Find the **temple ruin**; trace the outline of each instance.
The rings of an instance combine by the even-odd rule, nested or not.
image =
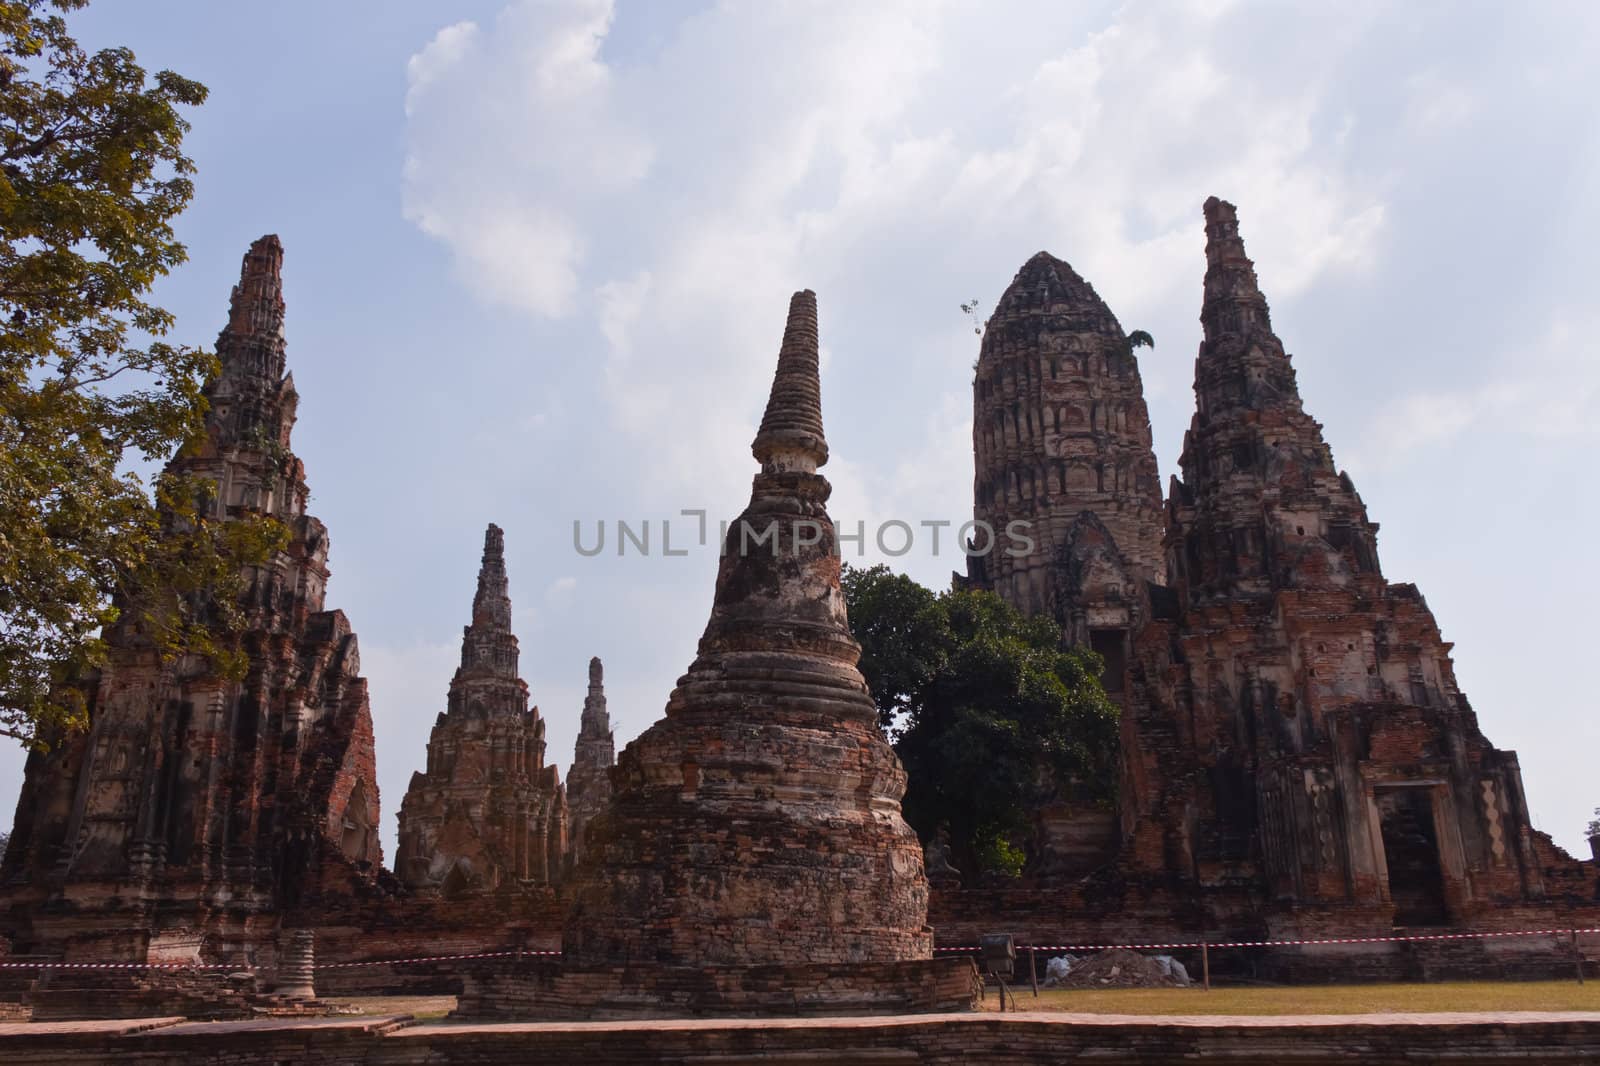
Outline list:
[[[1195,382],[1197,409],[1166,502],[1161,557],[1151,555],[1158,529],[1150,505],[1154,459],[1133,357],[1105,306],[1063,263],[1041,255],[1027,263],[996,309],[975,383],[976,513],[993,521],[1020,514],[1038,522],[1039,551],[991,570],[979,559],[970,577],[1026,611],[1052,613],[1072,640],[1105,655],[1107,687],[1123,707],[1120,837],[1114,855],[1056,907],[1036,908],[1017,897],[1013,913],[1060,928],[1112,930],[1139,916],[1153,929],[1215,930],[1242,936],[1353,935],[1441,924],[1494,928],[1594,906],[1595,870],[1569,857],[1530,824],[1515,754],[1492,747],[1455,681],[1449,649],[1416,586],[1389,583],[1380,572],[1374,524],[1347,474],[1337,469],[1317,423],[1304,411],[1289,357],[1275,334],[1231,205],[1214,197],[1205,203],[1207,266]],[[954,894],[934,911],[960,923],[963,910]],[[1088,411],[1060,413],[1063,397]]]
[[[556,765],[545,765],[545,725],[536,706],[530,706],[528,685],[519,675],[519,644],[511,628],[512,615],[502,529],[488,525],[470,624],[464,628],[460,664],[449,685],[446,710],[438,716],[428,742],[426,769],[413,775],[400,810],[396,874],[413,890],[437,891],[449,898],[477,893],[510,891],[559,879],[564,869],[568,823],[567,800]]]
[[[545,725],[519,672],[502,530],[489,525],[459,667],[402,806],[395,874],[382,868],[371,716],[354,633],[342,612],[326,609],[328,531],[306,512],[305,468],[289,448],[298,400],[285,364],[280,243],[266,236],[250,247],[221,337],[204,445],[169,465],[218,486],[213,517],[272,516],[288,529],[288,547],[245,574],[245,676],[232,680],[198,657],[164,661],[128,613],[105,633],[110,661],[83,685],[90,729],[30,758],[0,881],[0,955],[130,964],[126,971],[55,971],[27,993],[39,1017],[255,1010],[276,983],[324,992],[460,991],[464,1017],[804,1013],[964,1009],[976,993],[971,958],[931,954],[1000,929],[1037,944],[1363,937],[1444,927],[1515,931],[1597,921],[1596,863],[1574,861],[1531,825],[1515,753],[1492,747],[1455,680],[1449,646],[1417,588],[1385,579],[1367,509],[1307,412],[1228,203],[1209,199],[1194,422],[1163,500],[1136,355],[1110,308],[1068,264],[1041,252],[1024,264],[991,316],[974,376],[974,516],[997,534],[1026,521],[1034,551],[973,555],[967,580],[1060,623],[1067,640],[1102,655],[1105,685],[1122,710],[1119,798],[1114,810],[1082,799],[1072,781],[1044,783],[1030,865],[1021,879],[964,886],[937,839],[922,848],[900,814],[905,772],[880,733],[840,594],[838,536],[828,515],[815,296],[795,293],[753,454],[759,463],[748,506],[727,531],[710,620],[662,718],[616,755],[599,658],[593,659],[568,786],[545,760]],[[1290,947],[1257,956],[1261,977],[1533,976],[1572,963],[1544,942],[1512,939]],[[390,960],[451,953],[514,963],[406,968]],[[152,963],[199,963],[215,969],[167,978]]]
[[[84,685],[90,729],[29,757],[11,842],[0,871],[0,923],[17,951],[68,960],[221,963],[272,972],[282,930],[307,922],[306,910],[317,896],[368,879],[381,863],[372,722],[355,634],[343,612],[324,608],[329,540],[324,524],[305,512],[308,492],[303,465],[290,449],[297,402],[292,376],[286,373],[280,242],[268,235],[250,246],[217,347],[221,373],[207,385],[206,439],[200,450],[181,452],[168,469],[207,478],[218,487],[211,517],[271,516],[291,535],[288,546],[245,574],[245,677],[231,681],[198,656],[165,662],[129,613],[105,632],[109,662]],[[64,1000],[92,1000],[101,994],[88,976],[64,970],[51,984]],[[123,985],[146,980],[134,970]]]
[[[1091,647],[1107,662],[1103,682],[1112,699],[1127,710],[1124,674],[1133,636],[1149,617],[1140,586],[1159,586],[1165,578],[1160,483],[1137,360],[1120,324],[1094,289],[1065,262],[1040,251],[1026,262],[1002,296],[986,326],[974,377],[974,517],[991,531],[989,549],[969,555],[969,583],[995,591],[1024,612],[1052,616],[1073,644]],[[1081,875],[1111,859],[1118,840],[1116,815],[1083,796],[1068,782],[1059,782],[1038,807],[1035,867],[1059,875]],[[1014,522],[1025,523],[1033,551],[1018,556],[1006,532]]]
[[[1389,583],[1380,571],[1374,524],[1347,474],[1337,470],[1319,425],[1303,409],[1290,359],[1275,334],[1231,205],[1212,197],[1205,205],[1207,270],[1195,380],[1197,408],[1167,500],[1168,573],[1178,612],[1146,627],[1130,674],[1141,698],[1135,714],[1127,805],[1136,813],[1135,849],[1151,866],[1200,885],[1216,885],[1245,871],[1264,890],[1269,929],[1289,935],[1330,921],[1346,928],[1482,923],[1524,903],[1593,901],[1595,876],[1531,827],[1515,754],[1493,748],[1456,683],[1448,645],[1415,585]]]

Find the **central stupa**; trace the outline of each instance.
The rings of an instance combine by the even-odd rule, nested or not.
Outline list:
[[[566,961],[579,966],[651,963],[669,966],[736,966],[899,962],[932,957],[922,850],[900,811],[906,773],[878,730],[876,708],[857,665],[860,650],[850,631],[840,584],[840,554],[826,503],[832,487],[817,471],[829,458],[821,416],[815,295],[806,290],[793,295],[771,395],[752,450],[760,465],[748,507],[727,531],[711,615],[693,663],[667,701],[666,715],[624,750],[614,772],[613,805],[591,824],[587,861],[579,868],[565,940]]]

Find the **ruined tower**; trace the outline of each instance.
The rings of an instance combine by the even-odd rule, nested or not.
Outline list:
[[[1133,639],[1165,600],[1163,593],[1162,504],[1148,415],[1137,360],[1117,319],[1089,284],[1066,263],[1042,251],[1023,264],[988,320],[974,377],[975,520],[980,523],[969,558],[969,582],[993,591],[1025,613],[1049,615],[1061,625],[1067,643],[1093,648],[1104,660],[1102,679],[1108,693],[1125,709],[1133,702],[1126,669]],[[1066,782],[1053,782],[1036,809],[1032,873],[1077,876],[1108,861],[1118,839],[1117,818]],[[991,529],[995,539],[989,552],[976,552]]]
[[[13,834],[0,876],[7,930],[22,950],[100,960],[209,962],[270,965],[279,924],[299,922],[316,897],[357,883],[381,861],[371,715],[355,637],[342,611],[324,609],[329,544],[325,526],[305,511],[308,493],[303,465],[290,449],[298,396],[285,367],[282,247],[274,235],[250,246],[217,348],[222,371],[207,387],[206,441],[174,459],[167,469],[208,479],[217,487],[211,518],[271,517],[287,528],[288,546],[245,574],[243,651],[249,662],[244,678],[230,680],[198,656],[165,663],[129,613],[105,632],[109,662],[87,685],[90,729],[29,758]]]
[[[1380,573],[1374,524],[1348,476],[1337,469],[1319,426],[1303,408],[1292,363],[1275,333],[1231,204],[1212,198],[1205,203],[1207,272],[1195,380],[1197,407],[1169,493],[1166,550],[1181,619],[1152,625],[1141,637],[1138,669],[1152,702],[1135,710],[1131,753],[1141,785],[1122,801],[1139,808],[1146,834],[1159,824],[1163,845],[1150,840],[1142,855],[1205,887],[1260,884],[1277,931],[1290,932],[1341,907],[1346,929],[1468,922],[1508,904],[1591,890],[1575,864],[1530,827],[1516,756],[1490,745],[1455,680],[1448,645],[1415,585],[1388,583]]]
[[[1160,489],[1138,364],[1119,323],[1100,297],[1068,264],[1041,251],[1025,263],[1001,298],[987,324],[974,379],[975,517],[1000,537],[991,552],[971,556],[968,575],[977,586],[992,589],[1021,610],[1054,616],[1073,643],[1093,645],[1117,665],[1107,673],[1118,683],[1126,635],[1139,621],[1133,615],[1138,583],[1164,580]],[[1012,522],[1020,522],[1033,550],[1019,556],[1007,552],[1024,546],[1022,539],[1005,535]]]
[[[400,811],[396,873],[412,888],[441,890],[447,896],[486,891],[506,891],[531,883],[547,883],[561,874],[566,850],[566,799],[555,765],[545,766],[545,726],[537,707],[530,707],[528,686],[518,673],[519,645],[514,635],[502,530],[492,523],[487,528],[470,623],[464,629],[460,664],[450,683],[446,710],[437,718],[428,742],[426,770],[414,773]]]
[[[574,859],[583,853],[585,829],[591,819],[609,803],[611,796],[610,771],[615,762],[614,740],[603,685],[603,668],[600,658],[590,659],[588,690],[581,713],[580,728],[575,744],[574,759],[568,776],[567,791],[569,810],[569,853]]]
[[[711,615],[695,660],[670,696],[664,717],[625,748],[618,759],[612,807],[589,827],[588,849],[573,885],[574,907],[564,941],[567,959],[582,966],[645,962],[669,966],[771,967],[929,960],[932,945],[921,847],[899,812],[906,774],[878,730],[873,702],[856,664],[860,649],[850,634],[839,584],[840,555],[826,505],[831,486],[816,470],[829,458],[821,420],[815,296],[807,290],[793,296],[770,399],[752,450],[760,465],[749,505],[728,531]]]

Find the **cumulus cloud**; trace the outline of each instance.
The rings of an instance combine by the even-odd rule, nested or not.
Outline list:
[[[1205,0],[1154,5],[981,4],[971,0],[710,4],[675,18],[592,0],[518,0],[493,19],[441,29],[409,67],[405,215],[449,251],[468,290],[486,304],[517,309],[549,349],[502,378],[505,389],[550,396],[561,428],[504,463],[526,497],[567,536],[571,518],[641,521],[704,507],[713,522],[738,510],[754,468],[747,449],[767,392],[789,292],[807,286],[819,292],[834,517],[847,525],[911,522],[917,548],[886,560],[932,586],[963,566],[947,535],[936,557],[921,521],[961,521],[971,509],[970,378],[977,342],[957,305],[976,296],[987,312],[1020,264],[1041,248],[1065,258],[1095,285],[1126,327],[1151,331],[1158,347],[1140,360],[1164,475],[1192,413],[1191,372],[1204,265],[1200,205],[1212,193],[1234,201],[1281,333],[1297,357],[1309,408],[1330,422],[1330,442],[1355,473],[1501,425],[1556,454],[1590,427],[1597,375],[1581,346],[1595,324],[1548,310],[1581,305],[1593,255],[1593,126],[1582,109],[1594,82],[1580,6],[1466,20],[1443,10],[1362,0],[1329,8]],[[624,737],[656,714],[703,621],[714,560],[704,547],[685,560],[619,558],[609,549],[597,558],[546,564],[581,575],[581,590],[540,607],[540,633],[524,635],[530,677],[574,671],[567,705],[579,696],[578,655],[617,648],[610,676],[637,687]],[[1380,518],[1440,490],[1437,468],[1419,483],[1362,483]],[[1476,603],[1445,620],[1467,645],[1513,607],[1472,616]],[[1530,324],[1570,320],[1571,333],[1513,351]],[[1527,698],[1513,670],[1502,703]],[[1515,471],[1538,459],[1488,456]],[[871,539],[860,562],[886,559]]]
[[[579,294],[579,272],[587,247],[580,213],[612,192],[632,185],[646,173],[651,158],[646,141],[627,126],[612,98],[611,73],[597,54],[614,17],[611,5],[601,0],[565,0],[511,5],[487,29],[469,21],[445,27],[408,62],[406,112],[412,147],[404,162],[403,201],[406,218],[451,249],[464,280],[488,302],[514,306],[545,317],[569,314]]]
[[[411,61],[406,202],[408,217],[446,244],[481,297],[547,316],[582,312],[597,333],[611,430],[648,446],[632,456],[635,494],[693,504],[735,493],[750,471],[743,453],[769,377],[788,292],[807,285],[819,291],[832,387],[871,387],[872,359],[920,353],[895,398],[932,416],[899,422],[893,435],[865,433],[876,462],[830,468],[842,494],[877,512],[960,516],[969,503],[970,431],[962,411],[973,338],[961,330],[953,304],[982,281],[991,304],[1005,278],[1040,245],[1066,255],[1108,295],[1154,320],[1165,301],[1191,320],[1200,267],[1198,203],[1213,191],[1245,204],[1257,258],[1270,265],[1274,292],[1293,294],[1327,271],[1358,269],[1383,233],[1383,203],[1337,165],[1339,145],[1321,135],[1324,77],[1362,20],[1359,14],[1334,22],[1318,48],[1263,71],[1235,61],[1239,44],[1225,4],[1129,7],[1098,23],[1075,11],[1036,10],[1024,31],[1000,39],[976,4],[721,4],[683,21],[656,54],[618,62],[607,57],[614,11],[599,0],[543,0],[509,5],[491,27],[447,27]],[[835,323],[865,321],[893,322],[893,354],[842,345]]]

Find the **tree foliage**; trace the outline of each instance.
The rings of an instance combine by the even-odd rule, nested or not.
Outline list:
[[[1062,649],[1060,628],[1047,618],[1027,617],[992,593],[958,589],[936,595],[909,578],[880,567],[844,570],[843,584],[852,630],[863,649],[861,668],[910,779],[903,810],[925,841],[942,825],[949,827],[955,864],[966,872],[1017,872],[1031,833],[1031,813],[1040,803],[1067,789],[1079,800],[1110,801],[1116,788],[1117,709],[1101,688],[1099,656],[1085,649]]]
[[[273,523],[212,521],[209,484],[167,475],[148,488],[130,465],[160,461],[203,439],[205,405],[201,389],[218,364],[207,352],[165,342],[173,316],[148,300],[151,285],[186,258],[171,225],[193,196],[192,164],[181,149],[188,124],[179,109],[204,102],[206,88],[167,70],[149,77],[125,47],[89,53],[70,36],[63,14],[85,7],[87,0],[0,1],[0,732],[34,745],[86,723],[82,703],[62,684],[103,660],[99,631],[137,604],[134,622],[165,655],[194,651],[215,655],[226,669],[238,669],[226,640],[240,561],[261,557],[282,540]]]

